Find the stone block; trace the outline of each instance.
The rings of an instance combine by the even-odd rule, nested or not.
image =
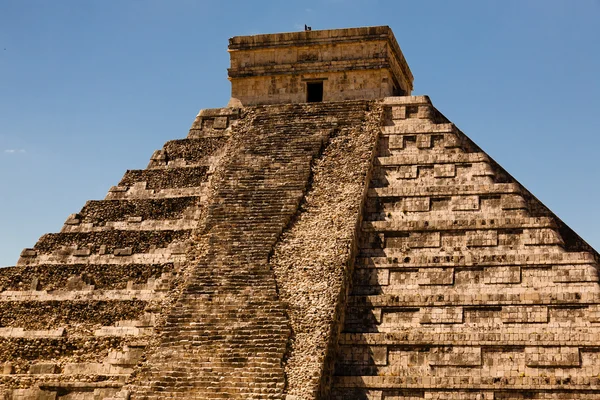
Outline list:
[[[425,308],[421,308],[420,313],[420,324],[459,324],[463,323],[463,307],[427,307]]]
[[[123,320],[117,321],[116,326],[119,327],[135,327],[139,328],[148,327],[153,327],[155,324],[156,315],[151,313],[145,313],[140,319],[134,320]]]
[[[478,163],[473,163],[470,168],[472,176],[476,177],[483,176],[488,176],[492,177],[496,174],[495,173],[492,167],[489,163],[485,162],[476,162]]]
[[[65,287],[65,289],[70,291],[74,291],[93,290],[93,285],[89,285],[83,280],[82,276],[76,275],[68,278]]]
[[[94,336],[113,336],[117,337],[132,336],[143,336],[150,335],[154,332],[153,328],[133,327],[128,326],[124,327],[110,326],[105,326],[94,331]]]
[[[130,395],[129,391],[124,390],[120,390],[116,388],[96,388],[93,392],[93,396],[94,396],[93,400],[130,400]]]
[[[417,118],[422,119],[429,119],[432,117],[433,113],[433,106],[430,104],[422,104],[418,106],[417,117]]]
[[[88,248],[78,248],[73,251],[73,256],[78,257],[86,257],[90,256],[91,252],[92,251]]]
[[[137,348],[126,348],[126,351],[110,351],[106,359],[106,363],[113,365],[124,365],[129,366],[136,365],[140,359],[143,354],[143,349]]]
[[[441,244],[441,237],[440,232],[411,232],[407,240],[407,245],[412,248],[430,248],[439,247]]]
[[[564,243],[562,239],[557,231],[553,229],[541,228],[543,229],[523,229],[523,243],[526,245],[563,245]]]
[[[14,365],[10,362],[5,362],[3,365],[2,374],[6,375],[10,375],[14,373]]]
[[[371,365],[384,366],[388,364],[388,350],[387,346],[362,346],[358,347],[340,347],[340,360],[342,364]]]
[[[501,196],[501,206],[503,210],[508,210],[527,209],[527,203],[521,195],[517,194],[505,194]]]
[[[166,154],[164,151],[160,150],[155,150],[150,159],[153,161],[162,162],[166,161]]]
[[[223,129],[227,128],[228,124],[228,118],[225,116],[221,116],[223,117],[216,117],[214,120],[213,125],[213,129]]]
[[[392,118],[395,120],[401,120],[406,119],[406,106],[395,106],[391,108],[392,112]]]
[[[13,389],[11,400],[57,400],[57,392],[37,389]]]
[[[549,368],[565,368],[578,367],[581,365],[580,352],[578,347],[568,347],[527,347],[525,350],[526,360],[526,364],[528,367]]]
[[[484,284],[496,284],[517,283],[521,283],[521,268],[518,266],[501,266],[497,267],[486,267],[484,270]]]
[[[439,391],[429,391],[424,393],[424,397],[421,398],[424,400],[499,400],[495,396],[494,392],[484,392],[462,391]],[[413,400],[413,398],[407,398],[407,400]],[[421,400],[420,398],[417,400]]]
[[[23,328],[13,327],[4,327],[0,328],[0,337],[23,337],[24,333],[25,332]]]
[[[544,306],[503,306],[501,313],[502,322],[506,324],[519,323],[548,323],[549,317],[548,308]]]
[[[419,285],[454,285],[454,268],[424,268],[419,270],[419,277],[418,281]]]
[[[582,282],[598,282],[598,266],[591,264],[576,264],[572,265],[552,265],[552,281],[557,283]]]
[[[473,367],[482,365],[481,348],[479,347],[437,347],[430,350],[428,359],[431,366],[442,367],[448,367],[452,366],[459,367]]]
[[[498,246],[498,234],[496,230],[468,230],[466,233],[466,245],[469,247],[481,247]]]
[[[27,248],[21,251],[23,252],[20,253],[20,257],[27,258],[32,258],[37,256],[37,250],[29,248]]]
[[[461,146],[461,141],[459,137],[454,133],[447,133],[445,134],[444,135],[444,147],[447,148],[456,148]]]
[[[452,198],[451,205],[451,209],[454,211],[470,211],[479,210],[480,206],[479,196],[475,195],[469,196],[457,196]]]
[[[408,236],[392,237],[385,237],[385,246],[393,248],[401,248],[405,247],[412,248],[430,248],[439,247],[441,243],[441,236],[440,232],[411,232]]]
[[[33,277],[31,282],[30,285],[30,290],[32,291],[36,291],[40,290],[40,284],[39,279],[36,275],[36,277]]]
[[[125,247],[127,248],[122,248],[114,249],[113,254],[115,256],[131,256],[133,253],[133,251],[131,247]]]
[[[431,148],[432,146],[432,136],[428,134],[423,134],[421,135],[417,135],[416,140],[416,144],[417,148],[422,149]]]
[[[431,204],[430,197],[407,197],[402,200],[401,207],[401,211],[412,212],[425,212],[430,211]]]
[[[390,279],[390,274],[389,269],[355,269],[355,281],[357,285],[376,286],[384,286],[389,285]]]
[[[455,177],[456,175],[456,165],[454,164],[435,164],[434,167],[434,177],[439,178],[446,178]]]
[[[67,225],[78,225],[80,224],[81,218],[79,214],[71,214],[66,220],[64,224]]]
[[[390,135],[388,141],[388,146],[390,150],[397,149],[403,149],[404,147],[404,136],[402,135]]]
[[[370,346],[369,348],[369,352],[374,364],[378,366],[384,366],[388,364],[388,348],[385,346]]]
[[[103,375],[107,373],[107,365],[101,363],[85,362],[83,363],[68,363],[64,365],[63,370],[63,375]]]
[[[23,331],[23,337],[28,338],[59,338],[65,336],[66,330],[62,327],[60,328],[44,330],[27,330]]]
[[[58,373],[59,369],[57,365],[53,363],[36,363],[38,364],[34,364],[30,365],[29,370],[29,374],[54,374]]]
[[[396,168],[396,172],[398,177],[398,179],[414,179],[418,178],[418,167],[413,165],[404,165]]]

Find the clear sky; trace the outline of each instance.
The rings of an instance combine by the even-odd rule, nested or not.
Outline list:
[[[184,138],[199,109],[226,106],[229,96],[227,43],[230,36],[300,30],[308,23],[314,30],[388,24],[393,30],[415,77],[415,94],[429,94],[435,106],[596,249],[600,249],[600,194],[598,152],[600,145],[600,0],[586,0],[420,1],[380,0],[265,1],[119,0],[0,0],[0,265],[14,265],[22,248],[33,246],[40,234],[59,231],[68,214],[79,211],[87,199],[103,199],[109,187],[117,183],[126,169],[146,168],[151,153],[169,139]]]

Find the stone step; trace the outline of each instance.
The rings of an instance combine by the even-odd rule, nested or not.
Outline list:
[[[44,290],[40,291],[5,291],[0,293],[0,302],[28,301],[47,302],[82,301],[125,301],[137,299],[144,301],[160,301],[166,297],[166,290],[162,288],[160,290],[148,289],[141,289],[101,290],[94,290],[92,285],[90,289],[78,290],[57,290],[48,292]]]
[[[26,331],[35,331],[64,328],[67,335],[89,335],[100,325],[113,325],[124,319],[136,320],[144,315],[145,308],[150,304],[146,301],[134,299],[127,300],[63,300],[33,301],[29,300],[19,301],[0,301],[0,323],[11,328],[21,328]]]
[[[530,324],[491,326],[485,326],[485,330],[470,325],[423,325],[416,327],[398,328],[390,332],[341,333],[340,340],[340,346],[405,346],[414,347],[427,345],[440,347],[453,345],[462,346],[474,345],[492,347],[514,347],[535,345],[540,346],[548,346],[593,347],[597,347],[597,336],[600,330],[600,325],[590,326],[583,321],[580,326],[570,326],[566,330],[560,324],[544,325]]]
[[[206,137],[208,138],[186,139],[171,140],[165,143],[162,149],[155,152],[152,157],[148,168],[163,168],[172,165],[182,166],[183,165],[200,165],[204,163],[209,166],[214,161],[210,158],[220,151],[226,143],[228,139],[227,137]]]
[[[187,245],[176,242],[165,248],[152,249],[147,253],[130,253],[127,248],[117,251],[118,255],[110,254],[97,254],[91,253],[87,256],[84,254],[62,254],[58,252],[46,254],[38,254],[36,250],[32,249],[26,249],[21,253],[21,257],[16,266],[58,265],[77,265],[85,262],[91,265],[112,265],[125,266],[133,264],[161,264],[174,262],[177,263],[185,263],[187,259],[186,253]]]
[[[475,325],[482,332],[501,332],[513,326],[522,326],[523,332],[533,332],[526,327],[536,326],[537,331],[543,332],[547,329],[582,328],[594,335],[598,334],[598,305],[574,305],[562,304],[550,306],[544,305],[523,305],[517,303],[509,305],[494,305],[462,306],[458,305],[453,307],[361,307],[349,307],[344,329],[348,332],[381,332],[391,333],[413,329],[418,331],[425,326],[433,326],[440,327],[439,332],[444,331],[445,326],[465,326],[465,333]],[[573,321],[568,317],[577,315],[578,321]],[[460,331],[459,327],[453,331]],[[402,328],[397,328],[400,323]]]
[[[109,231],[97,232],[53,233],[43,235],[32,249],[39,255],[58,252],[62,255],[72,255],[80,257],[86,257],[92,254],[110,254],[126,256],[137,253],[146,253],[152,248],[164,248],[175,242],[182,242],[188,240],[191,236],[191,230],[138,231],[107,230]]]
[[[462,164],[487,163],[490,161],[489,157],[483,153],[465,153],[447,154],[444,153],[440,154],[403,155],[400,156],[382,157],[376,157],[376,166],[384,167],[389,166],[410,166],[423,165],[446,164]]]
[[[410,256],[403,254],[375,257],[361,257],[357,258],[357,264],[369,268],[387,268],[391,265],[403,265],[407,267],[428,267],[481,266],[509,266],[513,265],[529,267],[555,265],[588,264],[596,262],[593,254],[588,252],[572,252],[550,253],[546,252],[536,253],[525,253],[521,250],[514,250],[498,252],[494,249],[490,250],[479,249],[476,253],[453,252],[449,251],[444,254],[423,254]]]
[[[164,264],[134,264],[126,265],[94,264],[48,265],[10,267],[0,268],[0,285],[2,291],[55,290],[81,290],[93,284],[94,289],[108,290],[125,289],[129,288],[146,289],[159,288],[168,283],[170,279],[169,275],[173,274],[176,268],[172,262]]]
[[[503,291],[499,288],[493,291],[482,293],[465,292],[459,288],[455,289],[443,286],[421,287],[417,289],[408,289],[396,294],[372,295],[367,296],[351,295],[348,300],[349,314],[353,307],[452,307],[473,306],[498,306],[518,304],[523,305],[591,305],[600,304],[600,292],[594,291],[594,283],[577,283],[565,285],[558,294],[554,287],[547,287],[534,291],[529,288],[511,284],[510,290]]]
[[[399,220],[385,221],[371,221],[363,222],[362,229],[365,232],[383,232],[381,233],[404,232],[439,231],[455,230],[468,231],[474,230],[477,231],[486,231],[504,229],[556,229],[557,227],[555,220],[549,217],[517,217],[513,218],[505,217],[503,218],[476,218],[460,220],[445,219],[439,220],[423,220],[403,221]]]
[[[153,190],[166,189],[183,188],[200,187],[207,179],[208,167],[203,166],[198,167],[163,169],[135,170],[128,170],[118,184],[119,187],[130,187],[137,183],[145,183],[144,188]]]
[[[201,202],[205,202],[207,198],[207,193],[208,187],[206,182],[201,184],[200,187],[179,188],[169,189],[146,189],[144,181],[141,186],[136,184],[132,187],[120,186],[114,186],[110,189],[105,198],[107,200],[134,200],[139,199],[143,200],[152,199],[162,199],[182,197],[199,197]]]
[[[567,392],[583,390],[596,395],[600,395],[600,377],[591,373],[587,376],[578,371],[578,377],[576,381],[571,380],[567,381],[560,377],[536,376],[517,376],[503,376],[490,376],[482,377],[473,373],[457,372],[455,376],[445,374],[424,376],[421,371],[405,371],[406,376],[335,376],[333,385],[337,388],[356,387],[367,389],[398,389],[443,390],[451,387],[454,392],[461,389],[470,391],[485,390],[507,390],[516,394],[525,392],[532,393],[558,390]],[[571,398],[581,398],[578,393],[573,393]]]
[[[475,184],[441,185],[427,185],[403,183],[402,185],[368,189],[368,196],[377,198],[416,197],[449,196],[490,195],[515,194],[520,194],[521,190],[519,185],[515,183]]]
[[[400,135],[405,134],[409,135],[424,134],[438,134],[453,133],[457,130],[453,123],[444,123],[436,124],[426,120],[412,120],[407,123],[399,122],[395,125],[390,125],[382,127],[382,132],[386,135]]]
[[[88,201],[80,212],[68,218],[65,224],[68,225],[91,224],[95,226],[104,226],[111,222],[123,222],[140,223],[147,220],[174,220],[187,217],[193,219],[196,210],[203,204],[198,197],[192,196],[186,197],[182,197],[162,199],[141,199]]]
[[[425,186],[452,185],[462,185],[466,184],[479,185],[493,185],[495,182],[496,172],[488,163],[480,162],[473,163],[457,164],[451,163],[443,164],[421,165],[407,165],[383,166],[374,168],[372,175],[370,186],[372,188],[401,187],[406,183],[414,185],[419,184]]]
[[[0,350],[2,355],[0,362],[6,367],[3,375],[20,374],[27,373],[31,364],[36,363],[53,363],[61,366],[64,362],[73,362],[74,358],[81,362],[102,361],[108,360],[114,364],[124,364],[126,360],[126,353],[130,351],[133,355],[141,353],[145,345],[138,340],[134,341],[130,338],[82,336],[76,337],[66,335],[67,329],[58,328],[64,331],[63,336],[45,336],[35,333],[43,331],[19,330],[22,328],[13,328],[15,332],[11,336],[0,335]],[[125,359],[106,360],[112,355],[114,358],[125,357]]]

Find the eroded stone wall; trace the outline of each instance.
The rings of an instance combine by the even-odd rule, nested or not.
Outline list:
[[[323,101],[333,101],[378,99],[386,96],[411,94],[413,77],[389,26],[283,33],[264,35],[231,37],[229,48],[231,63],[228,73],[232,86],[232,99],[230,103],[245,106],[261,104],[303,103],[307,101],[307,81],[323,81]]]
[[[393,78],[387,69],[372,69],[355,71],[322,73],[316,72],[290,75],[264,76],[250,77],[234,81],[232,97],[240,100],[242,104],[266,104],[303,103],[307,102],[307,82],[323,82],[323,101],[342,101],[360,98],[371,99],[381,98],[392,95],[394,91],[394,83]]]
[[[361,242],[336,363],[336,374],[332,399],[600,399],[600,366],[596,349],[600,343],[598,267],[598,255],[452,124],[434,109],[426,96],[386,99],[386,118],[368,194],[367,207],[361,231]]]

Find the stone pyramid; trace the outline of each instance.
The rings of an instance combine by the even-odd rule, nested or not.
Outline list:
[[[230,39],[232,98],[228,108],[201,110],[185,139],[171,140],[153,154],[146,170],[129,170],[102,201],[90,201],[67,219],[60,232],[43,235],[33,247],[23,251],[16,267],[0,268],[0,354],[3,365],[0,388],[2,399],[47,400],[147,399],[418,400],[600,399],[600,295],[597,253],[448,120],[423,96],[412,96],[412,74],[388,26],[238,37]]]

